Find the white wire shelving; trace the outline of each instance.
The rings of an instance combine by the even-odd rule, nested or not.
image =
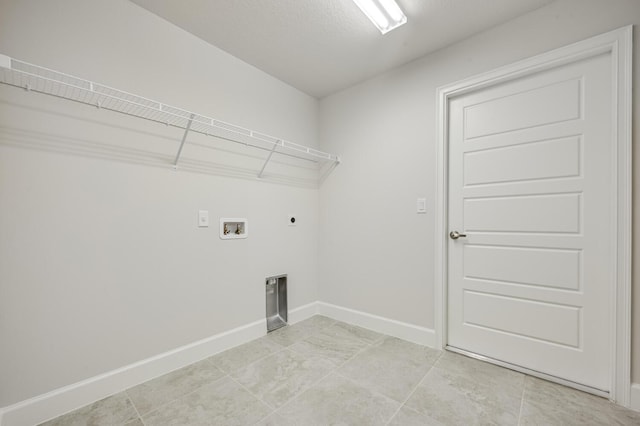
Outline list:
[[[340,163],[340,157],[279,138],[229,123],[186,110],[64,73],[28,63],[0,54],[0,83],[21,88],[27,90],[73,101],[185,130],[173,161],[173,166],[177,168],[185,144],[189,133],[193,132],[267,151],[268,155],[256,176],[261,179],[274,153],[315,162],[320,165],[329,163],[331,170]]]

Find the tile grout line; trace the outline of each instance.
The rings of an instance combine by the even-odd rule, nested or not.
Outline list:
[[[277,412],[278,409],[265,401],[241,383],[234,378],[231,374],[240,370],[248,368],[248,367],[276,354],[286,351],[303,356],[303,355],[290,348],[290,347],[299,342],[296,342],[291,345],[285,346],[275,340],[274,343],[282,347],[279,349],[253,361],[245,366],[232,370],[228,373],[225,372],[216,366],[216,367],[222,371],[235,383],[245,390],[259,401],[272,410],[272,411],[265,416],[254,423],[256,424]],[[334,325],[338,322],[334,320],[332,324],[322,327],[316,332],[311,334],[313,336],[324,329]],[[291,398],[291,400],[298,396],[300,394],[307,390],[303,389],[299,394]],[[214,360],[209,359],[211,363],[215,366]],[[261,338],[259,338],[244,344],[248,344]],[[261,337],[262,338],[268,336],[268,334]],[[299,341],[303,341],[305,339],[299,339]],[[220,353],[227,352],[224,351]],[[234,349],[232,348],[228,350]]]
[[[143,425],[143,426],[147,426],[146,425],[140,413],[133,400],[127,391],[127,390],[122,391],[124,392],[127,398],[131,403],[135,411],[138,416],[138,418]]]
[[[332,374],[335,374],[349,381],[357,386],[366,388],[365,386],[339,372],[338,370],[362,353],[377,344],[393,336],[390,336],[380,333],[382,337],[370,343],[367,341],[365,346],[348,359],[338,365],[332,370],[324,376],[304,389],[284,404],[280,408],[290,404],[294,400],[309,389],[322,381]],[[404,403],[408,400],[425,378],[428,373],[440,358],[442,354],[442,351],[438,351],[441,352],[431,365],[429,369],[414,388],[404,402],[400,402],[399,408],[394,413],[386,424],[389,423],[404,405]],[[394,399],[375,391],[369,389],[369,391],[386,399],[397,402]],[[356,337],[355,337],[356,340],[363,341]],[[293,353],[299,353],[293,350],[292,350]],[[326,359],[328,358],[320,357]]]
[[[241,367],[233,369],[228,372],[222,369],[215,364],[213,360],[210,361],[213,365],[225,374],[230,375],[240,370],[244,369],[265,359],[269,357],[284,351],[289,348],[278,343],[275,343],[281,346],[280,348],[261,357]],[[246,343],[245,344],[251,343],[266,336],[257,339]],[[216,356],[225,352],[227,352],[224,351],[211,357]],[[237,348],[243,345],[241,345],[236,347]],[[236,348],[234,348],[228,350],[232,350]]]
[[[521,397],[521,401],[519,413],[518,418],[518,426],[520,426],[522,420],[522,416],[524,404],[526,388],[527,375],[525,375],[523,381],[523,387]]]
[[[384,337],[373,342],[369,342],[355,336],[348,336],[350,337],[329,335],[329,337],[334,338],[345,338],[355,340],[355,341],[364,345],[362,349],[358,349],[358,353],[363,349],[371,346],[379,341],[383,340],[386,335],[381,335]],[[303,353],[292,347],[304,342],[308,342],[306,343],[313,344],[308,340],[316,336],[322,332],[322,329],[321,331],[298,341],[288,347],[292,352],[302,355],[307,356]],[[337,367],[338,368],[342,367],[343,364],[351,360],[350,357]],[[319,356],[330,361],[330,362],[334,363],[331,359],[318,355]]]
[[[210,362],[224,373],[235,383],[265,405],[272,410],[268,415],[255,422],[257,423],[272,414],[276,412],[277,409],[265,401],[233,377],[232,374],[247,368],[272,356],[288,350],[292,352],[288,347],[292,345],[286,346],[274,340],[268,340],[271,342],[279,346],[279,348],[241,367],[229,370],[229,372],[223,370],[217,366],[212,358],[216,356],[244,345],[252,343],[263,338],[268,338],[268,332],[266,335],[229,349],[212,356],[209,359]]]
[[[393,402],[399,403],[401,407],[404,403],[396,400],[375,390],[370,389],[361,383],[354,379],[347,376],[335,370],[335,374],[357,386],[358,387],[363,388],[375,395],[382,397]],[[393,413],[395,415],[397,411]]]
[[[351,357],[342,363],[343,364],[335,365],[332,361],[328,360],[331,364],[336,366],[326,374],[314,382],[302,389],[299,393],[292,397],[279,408],[278,410],[290,404],[301,395],[308,390],[328,377],[334,373],[341,375],[336,371],[340,368],[370,347],[374,344],[369,344],[358,351]],[[278,414],[289,421],[290,419],[278,412]],[[327,359],[322,357],[320,358]]]
[[[194,389],[175,398],[169,401],[162,403],[145,413],[145,416],[155,412],[164,407],[179,400],[188,396],[198,391],[207,386],[213,385],[214,384],[229,376],[229,375],[225,373],[220,370],[224,375],[217,379],[204,384],[198,386]],[[161,377],[163,376],[158,376]],[[145,383],[147,382],[142,382]],[[133,404],[133,400],[132,401]]]
[[[401,402],[399,407],[385,424],[385,426],[388,426],[406,404],[407,402],[413,395],[420,386],[426,379],[426,378],[435,366],[442,356],[444,351],[439,350],[440,353],[433,363],[429,369],[404,400],[405,401]],[[411,409],[410,406],[406,408]],[[417,413],[424,414],[419,412]]]
[[[389,421],[390,422],[400,409],[404,406],[404,402],[400,402],[378,392],[367,388],[360,383],[338,371],[340,369],[359,355],[377,344],[389,338],[393,338],[394,337],[382,333],[378,333],[383,337],[371,342],[367,342],[354,336],[354,338],[367,344],[364,347],[356,352],[353,356],[338,365],[330,372],[309,386],[285,403],[281,408],[289,404],[303,393],[332,374],[335,374],[347,380],[356,386],[366,388],[371,392],[388,400],[401,403],[398,409],[392,416]],[[423,377],[405,400],[405,403],[422,382],[430,370],[440,358],[442,354],[440,353]],[[294,351],[292,352],[299,353]],[[321,358],[328,359],[323,357]]]
[[[273,406],[265,401],[257,395],[255,394],[249,389],[235,379],[230,375],[229,374],[229,378],[235,383],[254,397],[260,402],[264,404],[267,407],[273,411],[270,412],[265,416],[254,423],[254,424],[257,423],[266,418],[272,414],[276,412],[277,409]]]
[[[287,349],[290,349],[290,345],[285,345],[276,341],[272,338],[269,338],[269,331],[265,335],[249,341],[221,352],[214,354],[208,357],[203,359],[209,362],[225,374],[229,375],[240,370],[248,367],[273,355],[281,352]],[[280,347],[279,348],[241,367],[229,370],[228,372],[222,369],[214,362],[213,358],[220,355],[238,348],[242,346],[250,344],[261,339],[269,339],[269,343],[270,342]],[[288,327],[292,327],[307,320],[301,321]],[[281,328],[273,331],[281,330],[285,329],[286,327]]]
[[[331,370],[326,376],[324,376],[309,386],[304,388],[297,394],[292,397],[278,408],[273,407],[272,405],[263,400],[249,389],[236,380],[229,374],[230,378],[257,399],[268,407],[274,410],[253,424],[255,425],[273,414],[277,414],[284,418],[287,418],[277,411],[292,401],[311,387],[326,377],[335,370]],[[335,325],[338,321],[334,320],[332,324],[323,327],[305,338],[300,339],[291,345],[284,346],[277,342],[274,342],[284,347],[279,350],[257,360],[245,366],[233,371],[237,371],[246,368],[255,363],[277,353],[280,353],[288,350],[290,353],[299,355],[307,359],[310,358],[290,348],[292,346],[313,336],[325,329]],[[327,361],[333,364],[333,362],[327,359]]]
[[[228,377],[235,383],[243,389],[247,391],[250,395],[254,396],[256,399],[264,404],[269,408],[273,410],[272,411],[269,415],[277,410],[276,409],[276,408],[269,403],[265,401],[260,397],[229,374]],[[267,417],[266,415],[265,418]]]
[[[197,391],[204,387],[212,384],[226,377],[227,373],[211,363],[210,359],[214,355],[195,361],[192,363],[159,376],[153,378],[126,389],[122,391],[131,402],[140,419],[144,426],[146,425],[140,412],[133,399],[129,394],[129,390],[164,376],[174,373],[198,363],[206,361],[223,374],[220,378],[198,386],[193,390],[161,404],[145,413],[147,415],[158,410],[163,407]]]
[[[223,374],[220,378],[198,386],[194,389],[171,400],[161,404],[144,414],[146,415],[150,414],[174,402],[184,398],[198,391],[207,386],[212,385],[226,378],[228,378],[248,392],[257,399],[268,407],[274,410],[265,417],[265,418],[276,410],[264,401],[255,395],[232,377],[231,374],[224,371],[217,366],[210,358],[216,355],[212,355],[212,356],[199,361],[197,361],[182,368],[185,368],[198,362],[205,360],[209,362],[213,366]],[[260,360],[264,359],[276,353],[282,352],[288,348],[283,347],[282,348],[259,359]],[[141,420],[144,426],[146,426],[137,408],[127,392],[127,395],[136,409]],[[254,363],[253,362],[247,365],[248,366]]]

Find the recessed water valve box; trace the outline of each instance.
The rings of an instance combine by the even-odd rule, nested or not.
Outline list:
[[[287,274],[283,275],[266,278],[266,311],[267,331],[269,332],[287,325],[288,318],[287,295]]]
[[[243,239],[248,237],[248,222],[246,218],[220,218],[220,239]]]

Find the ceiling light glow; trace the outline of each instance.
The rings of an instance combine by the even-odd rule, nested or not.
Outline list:
[[[378,28],[383,35],[407,22],[407,18],[394,0],[353,0],[362,11],[374,24]]]

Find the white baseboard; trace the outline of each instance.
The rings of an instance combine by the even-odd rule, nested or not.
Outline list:
[[[201,340],[126,366],[52,391],[0,409],[0,426],[29,426],[38,424],[109,396],[146,381],[154,378],[265,335],[266,331],[266,320],[260,320]],[[306,308],[303,313],[310,309]]]
[[[436,343],[436,336],[434,330],[395,320],[363,312],[343,307],[322,302],[318,302],[318,314],[342,321],[378,332],[423,345],[434,348]]]
[[[0,409],[0,426],[32,426],[56,417],[124,390],[141,383],[265,335],[266,331],[266,320],[259,320],[129,365],[52,391]],[[288,318],[290,325],[319,314],[427,346],[434,346],[436,333],[432,330],[350,309],[321,302],[314,302],[291,310]]]
[[[292,310],[288,314],[288,324],[294,324],[309,318],[317,314],[318,314],[318,302],[313,302],[308,304],[301,306]]]
[[[629,408],[634,409],[632,410],[640,411],[640,383],[632,383],[631,385],[630,400],[630,404]]]

